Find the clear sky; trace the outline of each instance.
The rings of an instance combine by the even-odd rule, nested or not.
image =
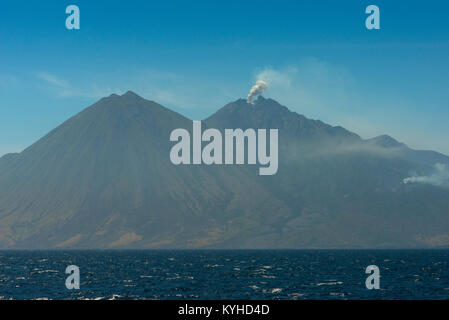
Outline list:
[[[180,1],[80,1],[2,1],[0,11],[0,154],[21,151],[68,118],[105,96],[130,90],[175,110],[192,119],[203,119],[228,102],[244,97],[258,78],[268,79],[271,86],[265,94],[291,109],[308,117],[343,126],[367,138],[386,133],[414,148],[434,150],[449,154],[449,0],[408,1],[404,0],[372,1],[288,1],[200,0]],[[71,4],[79,6],[81,14],[81,30],[67,30],[65,26],[65,7]],[[380,30],[367,30],[365,26],[365,7],[375,3],[380,9]]]

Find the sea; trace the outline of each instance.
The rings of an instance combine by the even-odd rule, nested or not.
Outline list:
[[[256,299],[261,300],[283,299],[287,300],[306,299],[360,299],[367,300],[389,299],[449,299],[449,250],[141,250],[105,251],[90,250],[86,251],[0,251],[0,299],[36,299],[40,300],[55,299],[92,299],[96,300],[111,299],[158,299],[163,300],[182,299]],[[79,289],[67,289],[66,284],[66,267],[73,264],[79,268]],[[366,280],[370,275],[365,269],[373,264],[379,268],[379,289],[367,289]]]

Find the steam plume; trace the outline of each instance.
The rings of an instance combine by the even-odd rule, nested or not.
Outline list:
[[[268,83],[263,80],[257,80],[256,84],[252,87],[248,95],[247,102],[253,104],[256,97],[261,94],[267,90],[269,86]]]
[[[447,168],[445,164],[437,163],[435,166],[435,170],[432,174],[425,176],[414,176],[403,179],[403,184],[414,183],[431,184],[431,185],[443,187],[449,187],[449,168]]]

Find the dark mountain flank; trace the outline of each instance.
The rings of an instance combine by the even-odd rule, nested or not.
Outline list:
[[[170,161],[169,152],[174,143],[169,140],[171,131],[177,128],[192,130],[192,121],[158,104],[129,92],[121,96],[114,95],[104,98],[68,120],[21,153],[0,157],[0,248],[317,248],[418,247],[436,247],[449,245],[449,190],[445,185],[422,179],[415,183],[404,183],[405,178],[432,176],[449,164],[449,158],[436,152],[414,150],[388,136],[365,140],[343,128],[331,126],[290,111],[273,100],[260,97],[253,105],[241,99],[225,106],[203,122],[204,127],[221,129],[246,128],[279,129],[279,170],[274,176],[258,176],[257,166],[241,165],[199,165],[175,166]]]

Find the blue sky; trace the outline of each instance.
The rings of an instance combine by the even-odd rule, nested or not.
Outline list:
[[[415,148],[436,150],[449,155],[449,44],[448,1],[376,1],[232,1],[97,1],[54,1],[3,1],[0,14],[0,154],[21,151],[68,118],[104,96],[132,90],[148,99],[156,101],[193,119],[203,119],[228,102],[244,97],[258,78],[268,79],[271,85],[265,95],[308,117],[343,126],[367,138],[386,133]],[[71,4],[78,5],[81,12],[81,29],[68,31],[65,27],[65,7]],[[365,29],[365,9],[370,3],[380,7],[381,30]]]

